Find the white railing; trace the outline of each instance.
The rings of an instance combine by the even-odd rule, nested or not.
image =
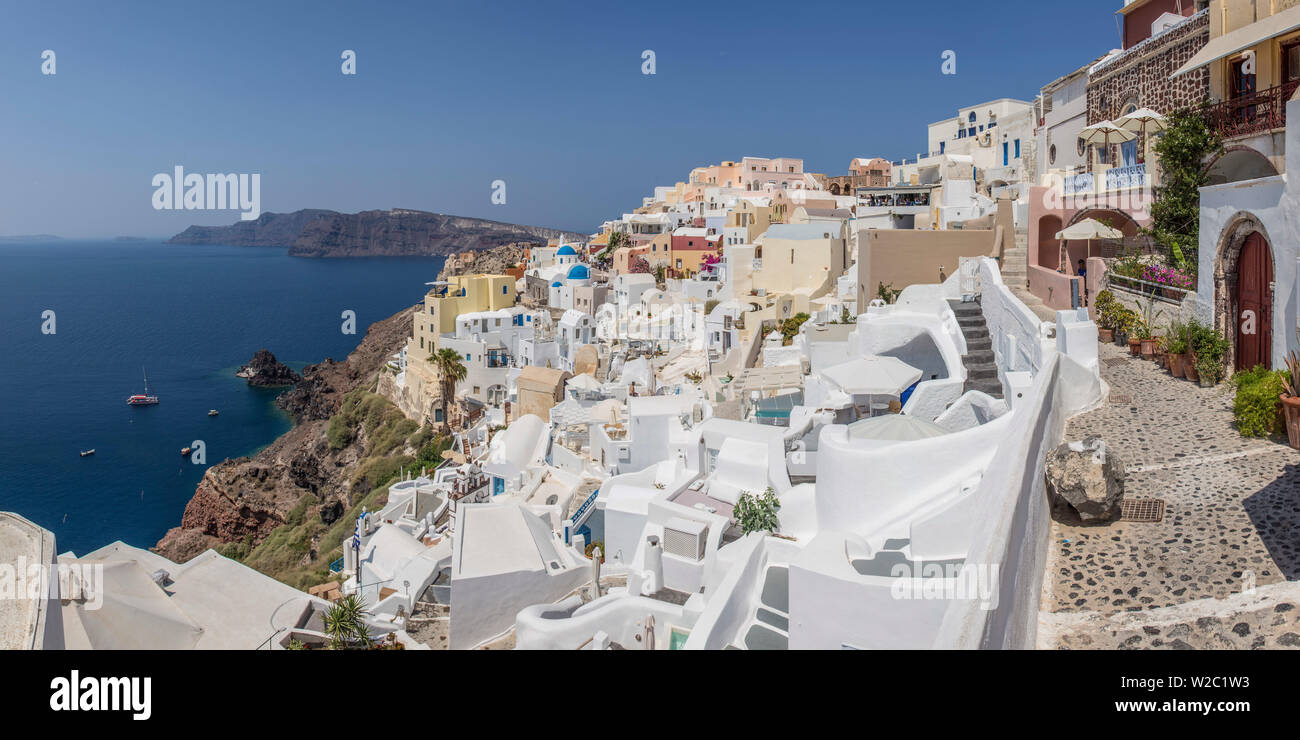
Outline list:
[[[1129,166],[1113,168],[1105,172],[1105,186],[1107,191],[1125,189],[1137,187],[1144,187],[1147,183],[1147,169],[1146,164],[1138,164]]]

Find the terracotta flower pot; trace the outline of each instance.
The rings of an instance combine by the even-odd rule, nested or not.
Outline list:
[[[1158,345],[1158,340],[1154,338],[1139,339],[1140,351],[1141,356],[1145,359],[1153,359]]]
[[[1142,340],[1136,337],[1129,337],[1128,341],[1130,356],[1138,356],[1141,354]]]
[[[1300,397],[1294,397],[1283,395],[1279,397],[1282,403],[1289,444],[1293,449],[1300,449]]]
[[[1109,343],[1114,341],[1114,331],[1111,329],[1103,328],[1099,328],[1098,333],[1099,341],[1102,342]]]
[[[1184,373],[1184,365],[1185,355],[1181,354],[1168,354],[1169,369],[1172,375],[1177,378],[1183,377]]]
[[[1184,356],[1184,377],[1189,380],[1195,382],[1199,382],[1199,375],[1195,367],[1196,357],[1194,353],[1189,353]]]

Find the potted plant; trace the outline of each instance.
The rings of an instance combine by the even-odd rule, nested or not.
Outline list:
[[[1197,344],[1195,367],[1201,387],[1212,387],[1218,384],[1225,376],[1224,360],[1230,346],[1227,340],[1212,329],[1207,330]]]
[[[1108,289],[1099,292],[1094,301],[1093,306],[1098,326],[1098,337],[1101,342],[1114,342],[1115,314],[1115,301],[1112,293]]]
[[[1300,356],[1293,350],[1286,357],[1286,372],[1283,378],[1283,393],[1280,397],[1289,444],[1294,449],[1300,449]]]
[[[1163,315],[1163,311],[1155,310],[1156,296],[1154,289],[1147,297],[1147,301],[1142,308],[1142,313],[1138,335],[1141,341],[1140,350],[1141,356],[1145,359],[1153,359],[1162,337],[1155,333],[1155,328]]]
[[[1168,368],[1174,377],[1184,377],[1184,362],[1187,349],[1186,328],[1181,322],[1173,321],[1170,325],[1168,335],[1165,342],[1165,348],[1168,360]]]
[[[1149,339],[1150,333],[1149,328],[1134,313],[1129,329],[1126,333],[1128,337],[1128,344],[1130,355],[1137,356],[1141,355],[1142,343],[1144,333]]]

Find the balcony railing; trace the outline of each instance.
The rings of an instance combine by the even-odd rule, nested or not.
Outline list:
[[[1147,168],[1145,163],[1130,166],[1113,168],[1105,172],[1105,186],[1107,191],[1139,187],[1144,187],[1147,183]]]
[[[1083,193],[1092,193],[1094,190],[1094,175],[1086,172],[1065,177],[1063,181],[1063,190],[1066,195],[1073,195]]]
[[[1211,126],[1225,138],[1241,137],[1266,132],[1286,126],[1286,104],[1299,85],[1300,81],[1294,81],[1286,84],[1221,102],[1208,107],[1206,112]]]

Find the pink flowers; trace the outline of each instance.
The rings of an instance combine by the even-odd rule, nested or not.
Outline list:
[[[1143,268],[1141,279],[1147,282],[1183,290],[1191,290],[1194,286],[1193,278],[1173,268],[1156,265],[1148,265]]]

